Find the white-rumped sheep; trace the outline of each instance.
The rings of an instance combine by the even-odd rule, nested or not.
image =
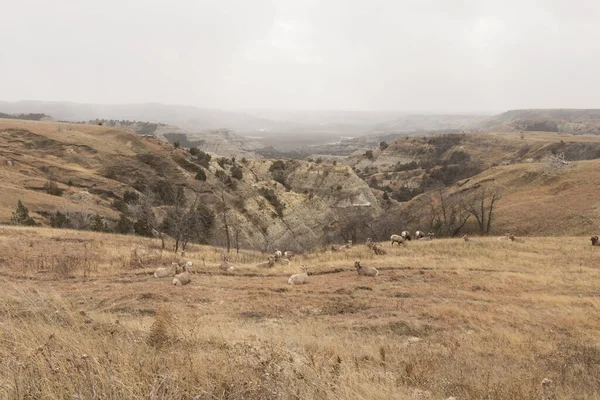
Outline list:
[[[260,263],[255,266],[258,268],[272,268],[275,264],[275,260],[273,256],[269,256],[267,262]]]
[[[338,250],[344,250],[352,248],[352,244],[353,244],[352,240],[348,240],[347,243],[339,247]]]
[[[186,264],[184,267],[184,272],[176,275],[173,280],[172,284],[176,286],[181,286],[186,285],[191,282],[191,277],[188,270],[188,266],[186,262]]]
[[[358,273],[358,275],[374,277],[378,276],[379,273],[378,270],[372,267],[363,267],[361,266],[359,261],[355,261],[354,265]]]
[[[232,272],[235,270],[235,266],[229,262],[228,257],[225,255],[223,255],[222,258],[222,262],[220,266],[220,269],[226,272]]]
[[[285,251],[283,254],[284,257],[289,260],[294,256],[293,252],[289,251]]]
[[[276,250],[274,253],[274,257],[277,262],[280,258],[281,258],[283,254],[280,250]]]
[[[423,231],[417,230],[415,233],[414,237],[417,239],[419,239],[425,237],[425,233]]]
[[[391,242],[391,246],[393,247],[394,243],[403,244],[401,245],[406,246],[406,243],[404,238],[400,235],[393,234],[390,238]]]
[[[514,241],[515,239],[514,235],[510,234],[506,234],[508,235],[501,236],[496,239],[499,241],[508,241],[506,240]]]
[[[402,230],[401,235],[405,240],[409,240],[409,242],[412,238],[411,234],[409,234],[411,233],[407,231],[403,231]]]
[[[295,285],[302,284],[306,284],[308,280],[307,266],[306,265],[302,265],[301,267],[302,273],[296,274],[291,275],[289,279],[288,280],[288,284]]]
[[[593,246],[600,246],[599,237],[595,235],[593,236],[591,236],[592,247]]]
[[[421,237],[418,239],[419,241],[424,240],[433,240],[434,236],[435,236],[434,233],[430,232],[429,231],[428,236],[424,237]]]

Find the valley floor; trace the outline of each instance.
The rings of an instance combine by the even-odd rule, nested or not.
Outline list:
[[[278,265],[267,270],[254,267],[267,256],[246,250],[230,257],[236,268],[230,275],[219,270],[221,249],[192,245],[185,256],[193,262],[192,282],[184,287],[171,286],[171,278],[155,279],[152,271],[179,259],[171,252],[161,251],[159,241],[136,237],[61,230],[1,226],[0,239],[0,399],[78,398],[145,399],[450,399],[600,399],[600,247],[592,247],[588,237],[520,238],[514,242],[500,242],[492,238],[474,238],[472,243],[453,238],[410,243],[404,248],[382,243],[389,255],[376,257],[362,244],[344,252],[323,251],[296,256],[289,266]],[[286,285],[290,274],[299,272],[302,264],[309,266],[309,283],[299,286]],[[380,271],[376,278],[358,276],[353,268],[355,259]]]

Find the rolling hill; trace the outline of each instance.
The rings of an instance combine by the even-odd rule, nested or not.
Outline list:
[[[116,223],[125,193],[129,191],[150,200],[159,219],[171,205],[176,192],[182,188],[189,203],[197,199],[221,216],[215,220],[212,243],[224,244],[223,233],[225,223],[234,231],[241,247],[301,249],[314,246],[329,238],[337,237],[338,211],[356,206],[374,216],[380,212],[378,203],[368,186],[347,166],[338,166],[291,160],[273,169],[271,160],[251,159],[233,160],[214,156],[208,161],[201,161],[184,149],[176,149],[171,145],[152,137],[138,135],[130,131],[104,126],[47,122],[0,120],[0,223],[8,223],[19,199],[28,207],[37,222],[47,224],[57,211],[70,216],[84,224],[97,214],[111,224]],[[50,195],[47,186],[51,183],[64,193],[60,196]],[[206,181],[194,179],[202,170],[206,176]],[[236,178],[232,178],[234,166],[242,173]]]

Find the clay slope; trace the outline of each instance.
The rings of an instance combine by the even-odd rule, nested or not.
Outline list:
[[[135,191],[141,195],[160,187],[184,188],[185,195],[190,201],[197,197],[217,214],[216,223],[211,240],[213,244],[225,244],[222,203],[225,199],[226,218],[241,247],[262,249],[283,248],[294,250],[304,250],[336,236],[336,221],[340,210],[357,207],[374,215],[379,214],[380,208],[369,187],[348,166],[337,166],[290,160],[277,170],[271,170],[272,160],[237,160],[236,164],[244,174],[241,179],[231,178],[234,185],[223,185],[218,176],[232,177],[232,159],[221,159],[214,153],[210,162],[204,166],[184,148],[176,149],[169,144],[151,137],[141,136],[129,131],[103,126],[65,123],[0,120],[0,223],[8,223],[18,200],[26,204],[36,222],[47,225],[50,215],[58,211],[62,213],[97,214],[109,221],[114,221],[120,216],[115,203],[122,199],[125,191]],[[160,218],[168,204],[161,200],[161,194],[155,191],[153,195],[155,211]],[[61,197],[48,194],[44,187],[51,180],[64,192]],[[196,172],[203,170],[207,181],[195,180]]]

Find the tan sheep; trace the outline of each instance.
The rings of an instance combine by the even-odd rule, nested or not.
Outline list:
[[[267,262],[260,263],[255,266],[258,268],[272,268],[275,264],[275,259],[273,256],[269,256]]]
[[[406,242],[404,238],[400,235],[393,234],[390,238],[391,242],[391,246],[393,247],[394,243],[403,244],[401,245],[406,246]]]
[[[511,242],[515,240],[515,239],[514,235],[510,234],[506,234],[506,235],[498,237],[497,240],[500,241],[505,241],[510,240]]]
[[[226,272],[232,272],[235,270],[235,266],[229,262],[228,257],[225,255],[223,255],[222,258],[222,262],[220,266],[220,269]]]
[[[186,285],[191,282],[191,277],[188,270],[189,269],[187,262],[184,268],[184,272],[176,275],[171,283],[176,286],[181,286]]]
[[[372,267],[363,267],[361,266],[359,261],[355,261],[354,265],[358,273],[358,275],[374,277],[378,276],[379,273],[378,270]]]
[[[295,285],[302,284],[306,284],[308,281],[307,265],[302,265],[301,267],[302,273],[296,274],[291,275],[289,279],[288,280],[288,284]]]
[[[173,263],[172,268],[168,269],[170,268],[161,267],[156,270],[153,275],[156,278],[164,278],[170,276],[174,276],[178,273],[180,272],[176,269],[175,265],[179,266],[178,265],[177,263]]]

